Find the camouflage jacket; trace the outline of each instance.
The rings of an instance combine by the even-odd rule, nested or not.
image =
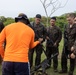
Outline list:
[[[53,26],[49,26],[47,29],[47,35],[54,44],[55,42],[58,46],[60,41],[61,41],[62,37],[62,33],[59,27],[55,26],[51,27]],[[49,42],[48,40],[47,43]]]
[[[35,22],[31,22],[32,27],[33,26],[35,33],[35,40],[39,40],[37,39],[42,38],[45,40],[47,31],[43,24],[41,23],[37,25],[36,26]]]
[[[74,25],[70,28],[70,25],[67,25],[66,29],[65,27],[65,35],[67,39],[68,45],[67,43],[68,49],[69,50],[71,50],[72,45],[75,49],[76,52],[76,24],[72,24]]]

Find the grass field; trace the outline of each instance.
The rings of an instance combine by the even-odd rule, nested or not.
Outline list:
[[[59,56],[58,56],[58,72],[61,69],[61,60],[60,59],[61,59],[61,52],[62,52],[62,48],[63,48],[63,40],[60,42],[60,46],[59,46]],[[51,68],[50,69],[46,70],[47,73],[50,75],[68,75],[68,74],[60,74],[56,72],[55,74],[53,70],[53,67],[51,66]],[[43,52],[41,59],[42,58],[43,61],[46,58]],[[3,75],[1,74],[1,65],[0,65],[0,75]],[[75,68],[74,75],[76,75],[76,69]],[[68,60],[68,66],[69,66],[69,60]],[[76,66],[76,65],[75,65]],[[76,67],[75,67],[76,68]]]
[[[2,75],[1,70],[2,72],[1,68],[1,64],[0,67],[0,75]]]

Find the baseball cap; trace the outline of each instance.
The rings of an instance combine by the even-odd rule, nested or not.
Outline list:
[[[41,20],[41,16],[42,15],[38,14],[37,13],[36,18],[40,18]]]

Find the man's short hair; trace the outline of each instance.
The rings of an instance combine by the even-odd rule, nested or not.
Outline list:
[[[53,18],[56,22],[56,17],[51,17],[52,20]]]
[[[70,17],[75,18],[75,14],[73,13],[68,13],[66,17],[69,18]]]
[[[36,18],[40,18],[41,20],[41,16],[42,15],[38,14],[37,13]]]

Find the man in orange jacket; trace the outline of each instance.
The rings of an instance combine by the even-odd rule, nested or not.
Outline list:
[[[30,48],[34,48],[37,44],[42,43],[40,42],[44,39],[40,38],[39,37],[39,41],[34,42],[34,37],[35,35],[33,30],[27,25],[30,23],[26,15],[22,13],[23,14],[19,14],[19,16],[15,18],[16,23],[14,23],[10,24],[3,29],[0,35],[0,53],[3,59],[2,70],[2,75],[30,75],[29,67],[28,52]],[[6,41],[5,53],[4,50],[3,43],[5,42]]]

